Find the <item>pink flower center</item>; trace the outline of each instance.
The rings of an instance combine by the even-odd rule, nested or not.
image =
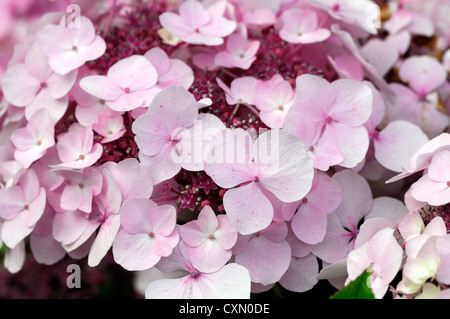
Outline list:
[[[36,145],[39,146],[43,143],[41,142],[43,141],[39,140],[37,142],[36,140]]]
[[[283,111],[284,109],[283,105],[279,105],[278,108],[278,110]]]
[[[29,205],[27,204],[25,204],[23,209],[26,210],[30,209],[29,208]]]
[[[99,102],[101,105],[104,105],[106,101],[102,99],[100,99]]]
[[[254,176],[253,181],[254,182],[256,183],[259,182],[259,177],[258,176]]]
[[[124,87],[124,92],[126,93],[130,93],[130,88],[126,87],[125,89]]]
[[[325,123],[328,124],[332,121],[332,120],[331,116],[328,115],[325,119]]]
[[[254,236],[255,237],[259,237],[261,234],[259,231],[255,233]]]
[[[85,156],[82,154],[80,154],[78,158],[80,159],[78,160],[84,160]]]
[[[312,152],[315,150],[314,147],[315,146],[309,146],[308,150]]]
[[[308,203],[308,199],[309,198],[305,197],[302,199],[302,203],[304,204]]]
[[[190,275],[192,278],[197,278],[199,275],[199,271],[197,269],[193,269]]]
[[[240,59],[243,59],[245,57],[244,53],[241,53],[239,56]]]
[[[148,234],[148,235],[150,238],[154,238],[155,236],[155,235],[153,231],[150,231]]]
[[[85,186],[83,183],[79,183],[79,188],[83,189]]]
[[[447,183],[447,187],[450,187],[450,181],[447,181],[446,185]]]
[[[78,48],[76,45],[73,45],[72,48],[73,51],[77,52]]]
[[[335,12],[339,11],[340,7],[340,5],[336,3],[336,4],[333,5],[331,9],[331,10]]]
[[[372,131],[371,137],[375,139],[377,139],[379,136],[379,132],[378,131],[374,131],[373,133]]]
[[[208,239],[213,240],[211,239],[215,239],[214,235],[212,234],[211,233],[208,237]]]

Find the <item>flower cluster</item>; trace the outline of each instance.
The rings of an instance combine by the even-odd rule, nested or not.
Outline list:
[[[0,240],[6,250],[3,263],[12,274],[21,271],[29,252],[39,264],[54,265],[65,258],[86,259],[89,267],[97,267],[109,256],[125,270],[152,276],[140,285],[146,298],[249,298],[251,294],[268,291],[277,285],[296,293],[310,291],[323,279],[339,290],[369,270],[371,290],[376,298],[450,298],[450,35],[449,0],[273,0],[269,1],[217,0],[102,0],[94,3],[82,0],[75,4],[52,1],[46,9],[28,1],[6,1],[0,7],[6,18],[1,20],[15,31],[0,32],[0,79]]]

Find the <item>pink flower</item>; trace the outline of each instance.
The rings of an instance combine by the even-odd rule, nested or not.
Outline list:
[[[386,293],[390,284],[394,279],[401,267],[403,256],[403,251],[401,247],[394,236],[394,229],[388,227],[379,231],[366,242],[349,253],[347,260],[347,266],[348,276],[347,283],[355,279],[367,269],[371,272],[370,279],[370,287],[377,299],[382,299]]]
[[[64,25],[49,25],[42,30],[37,35],[37,41],[41,50],[48,58],[49,66],[57,73],[63,75],[77,69],[87,61],[95,60],[105,53],[106,47],[106,43],[100,36],[96,35],[96,31],[91,20],[84,16],[80,16],[80,28],[69,27]]]
[[[161,25],[168,31],[183,41],[192,44],[200,44],[213,46],[223,44],[223,38],[229,35],[235,30],[237,25],[235,21],[230,20],[223,17],[225,7],[221,10],[217,10],[217,5],[212,5],[207,9],[199,2],[195,0],[187,0],[182,3],[179,9],[179,14],[169,12],[165,12],[159,17]]]
[[[315,11],[306,9],[292,8],[283,12],[281,18],[283,25],[279,32],[280,37],[284,40],[291,43],[296,43],[307,44],[324,41],[331,36],[331,32],[327,29],[320,27],[325,21],[320,22],[318,16]]]
[[[419,172],[427,168],[431,162],[433,156],[437,153],[442,150],[450,149],[450,134],[446,133],[443,133],[431,139],[420,147],[411,157],[409,163],[402,168],[403,172],[395,176],[387,181],[387,183],[394,182],[418,172]]]
[[[315,255],[326,262],[333,263],[338,261],[346,257],[350,251],[354,250],[355,240],[359,233],[359,225],[362,221],[366,221],[371,218],[380,217],[384,217],[390,221],[393,225],[396,225],[401,216],[409,213],[402,203],[392,198],[384,197],[373,199],[371,189],[367,181],[362,176],[348,169],[337,173],[332,178],[340,185],[342,192],[342,201],[335,211],[327,215],[328,217],[326,234],[323,241],[315,245],[312,250]]]
[[[420,146],[425,144],[428,140],[428,138],[422,130],[418,126],[403,120],[391,121],[383,130],[372,135],[375,151],[375,157],[382,166],[396,172],[402,172],[402,168],[407,166],[412,155],[417,151]]]
[[[86,126],[92,126],[93,124],[98,122],[101,116],[112,116],[124,113],[114,111],[107,106],[106,101],[92,95],[83,90],[79,85],[79,81],[83,78],[87,76],[97,74],[90,71],[87,67],[83,66],[78,69],[77,80],[71,91],[72,96],[77,104],[75,111],[75,116],[77,120],[81,125]]]
[[[238,68],[246,70],[249,69],[252,64],[256,59],[256,54],[259,48],[259,41],[248,41],[247,37],[241,34],[232,34],[227,38],[226,42],[226,46],[225,50],[219,52],[215,55],[214,62],[216,65],[228,68]]]
[[[336,146],[343,158],[339,165],[350,168],[354,167],[364,159],[369,146],[369,139],[367,131],[363,125],[370,117],[372,110],[373,96],[369,87],[363,83],[351,80],[343,79],[330,83],[320,77],[306,74],[296,78],[296,99],[286,116],[283,128],[293,134],[313,143],[305,146],[308,148],[321,140],[332,147]]]
[[[106,169],[112,176],[119,188],[122,195],[122,201],[132,198],[150,198],[153,192],[153,184],[148,171],[139,161],[133,158],[130,158],[116,163],[109,161],[101,165],[101,169]]]
[[[397,2],[390,3],[390,9],[393,13],[389,19],[383,24],[383,28],[387,30],[391,34],[396,34],[404,30],[416,35],[431,36],[434,32],[434,24],[429,18],[424,15],[409,9],[408,4],[409,0],[401,0]]]
[[[304,257],[300,257],[292,256],[290,264],[288,269],[283,275],[278,282],[284,288],[294,292],[304,292],[312,289],[318,282],[317,278],[319,271],[319,266],[318,262],[317,257],[312,254],[308,254],[308,255]]]
[[[97,196],[102,189],[102,175],[96,168],[90,167],[86,167],[82,171],[72,170],[57,170],[57,173],[65,178],[65,185],[61,197],[61,201],[60,205],[63,210],[74,211],[78,209],[86,213],[90,213],[92,210],[92,202],[93,196]]]
[[[43,156],[46,152],[48,148],[52,147],[55,143],[54,132],[54,128],[50,114],[46,109],[41,109],[33,114],[25,127],[15,130],[11,136],[11,140],[15,147],[14,157],[26,170],[34,162]]]
[[[201,211],[197,219],[180,226],[179,231],[181,238],[186,245],[186,253],[194,268],[202,272],[215,272],[224,266],[232,256],[232,248],[236,242],[237,238],[237,233],[229,221],[227,215],[220,215],[216,216],[210,206],[205,206]]]
[[[318,7],[326,10],[330,16],[337,20],[352,24],[372,34],[376,34],[379,27],[380,7],[372,1],[366,0],[359,1],[343,0],[314,0],[315,3]]]
[[[30,236],[30,248],[34,258],[35,258],[38,263],[48,265],[52,265],[63,259],[66,255],[66,251],[59,242],[54,239],[52,231],[52,225],[55,212],[48,203],[45,207],[44,213],[36,224]]]
[[[294,102],[295,93],[288,81],[284,80],[280,74],[275,74],[269,81],[258,81],[256,85],[253,101],[253,104],[261,111],[259,115],[261,121],[271,128],[282,128],[285,117]]]
[[[405,119],[421,127],[424,132],[431,138],[432,138],[443,132],[445,128],[449,123],[449,116],[437,110],[438,98],[437,89],[444,84],[446,77],[446,73],[444,67],[436,59],[426,56],[413,56],[405,60],[400,67],[399,72],[399,76],[404,83],[408,83],[408,87],[402,84],[394,83],[390,84],[391,89],[394,91],[397,97],[397,102],[390,108],[388,113],[389,119]]]
[[[392,171],[398,172],[402,172],[404,168],[408,166],[410,159],[420,146],[427,142],[428,138],[422,130],[417,126],[408,121],[400,120],[391,121],[386,124],[382,123],[384,119],[386,107],[383,98],[379,92],[374,88],[372,84],[368,84],[372,89],[374,99],[372,115],[364,125],[368,132],[372,142],[371,149],[373,150],[375,159],[384,167]]]
[[[90,94],[104,100],[109,107],[115,111],[129,111],[145,105],[149,104],[154,96],[157,92],[154,87],[158,80],[158,74],[152,63],[145,57],[138,55],[133,55],[117,62],[109,69],[106,76],[100,75],[92,75],[82,78],[79,84],[81,88]]]
[[[161,48],[155,47],[145,53],[144,55],[152,64],[155,68],[157,72],[158,76],[158,80],[156,84],[157,92],[171,85],[180,86],[187,90],[188,90],[194,81],[194,75],[192,70],[186,63],[179,59],[174,59],[169,57]]]
[[[299,200],[310,190],[314,173],[311,161],[307,155],[301,140],[283,130],[271,130],[260,135],[254,144],[250,135],[241,129],[227,130],[217,135],[215,144],[211,149],[212,156],[208,159],[205,165],[205,171],[220,187],[228,189],[224,196],[224,207],[231,222],[238,232],[242,234],[250,234],[261,230],[269,226],[274,216],[274,208],[263,191],[268,191],[274,194],[283,202],[293,202]]]
[[[180,135],[185,128],[191,127],[198,116],[198,108],[197,103],[193,95],[181,87],[172,86],[163,90],[155,96],[146,113],[142,115],[133,122],[132,131],[136,134],[135,139],[140,151],[139,157],[143,164],[148,167],[153,183],[157,184],[174,176],[180,171],[181,165],[177,155],[174,150],[175,146],[181,141]]]
[[[118,139],[123,136],[126,131],[124,124],[123,118],[119,113],[114,115],[103,115],[99,117],[98,122],[93,124],[92,128],[95,132],[104,137],[101,141],[101,143],[107,143]]]
[[[286,223],[282,222],[272,224],[265,229],[252,234],[240,235],[236,244],[233,249],[234,258],[236,263],[242,265],[249,271],[252,282],[267,285],[277,282],[287,270],[291,261],[291,250],[289,244],[285,241],[288,231]],[[271,263],[267,262],[270,257]]]
[[[231,105],[242,103],[253,105],[253,100],[255,93],[256,85],[259,81],[253,77],[241,77],[234,79],[231,83],[229,88],[220,78],[216,78],[218,85],[224,90],[226,98],[227,103]]]
[[[46,192],[44,188],[39,186],[39,181],[36,174],[33,169],[28,169],[20,178],[18,184],[0,190],[0,217],[4,220],[1,231],[1,237],[4,243],[10,248],[14,248],[33,231],[36,224],[44,212],[46,201]]]
[[[426,173],[417,181],[411,186],[411,196],[417,200],[428,203],[429,205],[438,206],[446,204],[450,202],[450,173],[448,164],[450,159],[450,151],[446,150],[442,150],[434,155]]]
[[[110,174],[107,170],[102,169],[102,189],[98,196],[94,197],[92,208],[92,212],[88,214],[80,211],[68,211],[56,214],[53,223],[53,233],[56,240],[60,241],[67,252],[72,252],[86,244],[88,245],[88,264],[91,268],[97,266],[112,246],[120,227],[120,216],[119,214],[122,201],[120,190]]]
[[[216,272],[207,273],[199,271],[193,267],[185,251],[186,247],[182,240],[170,256],[161,260],[156,267],[160,270],[169,273],[169,272],[182,271],[178,278],[155,280],[148,285],[145,291],[145,299],[248,299],[250,296],[251,282],[248,270],[244,267],[235,263],[227,264]]]
[[[291,224],[292,229],[295,235],[302,241],[309,244],[317,244],[323,240],[327,229],[327,215],[335,210],[340,205],[342,198],[342,192],[339,184],[333,179],[324,173],[320,172],[316,172],[311,189],[307,195],[299,202],[296,213],[292,219]]]
[[[68,132],[62,134],[58,137],[58,141],[56,145],[59,157],[62,162],[61,164],[56,165],[56,167],[61,167],[75,169],[85,168],[94,164],[100,157],[103,151],[102,146],[98,143],[93,144],[93,130],[89,127],[83,127],[75,122],[70,127]]]
[[[161,258],[171,255],[173,248],[178,244],[179,238],[178,232],[175,227],[176,223],[176,211],[174,207],[170,205],[165,205],[159,206],[150,199],[142,198],[129,199],[124,202],[120,211],[120,217],[122,228],[118,233],[113,246],[114,260],[123,267],[128,270],[144,270],[153,267]]]
[[[75,70],[65,75],[60,75],[54,72],[48,64],[47,58],[41,51],[36,42],[27,50],[24,63],[13,64],[3,75],[1,84],[3,93],[6,99],[15,106],[21,107],[25,107],[25,116],[29,120],[34,112],[40,109],[44,108],[48,109],[54,125],[63,116],[66,111],[68,104],[68,98],[67,94],[75,82],[77,71]]]

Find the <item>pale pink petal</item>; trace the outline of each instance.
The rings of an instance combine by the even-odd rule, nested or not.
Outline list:
[[[8,69],[2,76],[1,83],[2,91],[6,99],[11,103],[17,106],[25,106],[32,102],[36,95],[41,85],[40,81],[29,74],[26,68],[25,64],[16,64]]]
[[[336,99],[328,114],[334,120],[348,126],[353,127],[361,125],[368,120],[372,112],[373,95],[371,90],[365,83],[361,83],[353,80],[341,79],[330,84],[336,92]]]
[[[397,120],[389,123],[379,134],[374,140],[373,138],[375,150],[375,159],[386,168],[396,172],[402,172],[404,168],[409,166],[410,159],[418,149],[428,141],[428,138],[422,130],[417,126],[409,122],[401,120]]]
[[[170,59],[170,68],[165,73],[160,75],[157,85],[159,88],[163,89],[171,85],[177,85],[182,87],[187,90],[190,88],[194,81],[194,77],[192,69],[188,65],[182,61],[177,59]]]
[[[148,170],[150,174],[151,180],[155,185],[160,183],[173,177],[181,170],[181,165],[178,158],[174,152],[173,143],[169,142],[166,143],[158,154],[154,156],[148,156],[143,153],[139,153],[139,158],[141,162]]]
[[[153,113],[147,112],[135,120],[132,127],[133,131],[135,135],[135,140],[138,146],[140,151],[146,155],[151,156],[155,156],[161,151],[165,144],[169,142],[171,135],[171,131],[166,122],[159,116]]]
[[[145,100],[142,94],[142,92],[138,91],[135,92],[125,93],[121,95],[116,99],[112,101],[107,101],[106,104],[113,110],[119,112],[134,110],[135,109],[144,106]]]
[[[265,188],[277,196],[282,202],[293,202],[298,200],[307,194],[311,187],[314,174],[312,159],[308,156],[302,140],[284,130],[271,130],[260,135],[257,140],[255,145],[257,153],[256,163],[260,166],[261,172],[259,176],[260,184]]]
[[[52,98],[59,99],[65,96],[73,86],[76,80],[77,70],[75,70],[65,75],[60,75],[56,73],[52,73],[46,80],[45,82]]]
[[[132,198],[124,201],[121,207],[120,213],[121,219],[121,224],[124,230],[129,234],[134,235],[142,233],[147,234],[152,230],[152,224],[150,218],[150,212],[158,206],[151,200],[144,198]]]
[[[443,65],[433,58],[428,56],[414,56],[405,60],[402,64],[399,70],[399,77],[410,86],[421,98],[425,98],[430,93],[434,91],[445,82],[446,74]]]
[[[179,9],[180,15],[183,20],[193,29],[195,29],[205,25],[210,21],[210,16],[207,10],[203,7],[201,3],[195,0],[190,0],[183,2]]]
[[[288,269],[284,275],[280,278],[279,282],[281,286],[290,291],[297,292],[304,292],[312,289],[318,282],[317,278],[319,271],[319,267],[317,257],[312,254],[310,254],[303,258],[292,257],[290,265]]]
[[[146,299],[246,299],[250,297],[251,282],[248,270],[244,267],[235,263],[225,265],[221,270],[214,273],[208,274],[204,274],[200,273],[199,277],[193,278],[189,275],[178,279],[163,279],[154,281],[146,288],[145,295]]]
[[[254,179],[254,173],[250,162],[253,156],[253,143],[252,138],[249,133],[241,129],[234,130],[225,130],[218,134],[212,143],[209,154],[206,155],[205,170],[209,176],[213,179],[215,183],[224,188],[230,188],[243,183]]]
[[[25,241],[21,241],[15,248],[11,249],[7,249],[5,254],[4,261],[4,266],[8,271],[9,272],[13,274],[17,273],[22,269],[26,259],[26,252]]]
[[[98,75],[93,75],[82,78],[79,83],[80,87],[88,93],[100,99],[107,100],[105,101],[115,100],[120,97],[123,93],[119,86],[110,81],[106,76]]]
[[[152,226],[152,231],[159,235],[166,236],[170,236],[175,228],[176,220],[176,216],[177,216],[175,208],[171,205],[162,205],[157,207],[153,208],[150,214],[150,218]]]
[[[200,32],[206,35],[219,38],[223,44],[222,36],[223,38],[231,34],[236,29],[237,25],[236,21],[229,20],[223,17],[217,16],[212,16],[208,24],[200,28]]]
[[[385,218],[390,221],[393,225],[397,225],[402,217],[408,214],[408,210],[404,203],[396,198],[385,196],[381,196],[373,199],[373,205],[369,213],[365,216],[365,220],[377,217],[381,217]]]
[[[45,236],[38,236],[33,232],[30,236],[30,248],[32,252],[34,258],[38,263],[46,265],[52,265],[63,259],[67,252],[62,248],[61,244],[54,239],[51,233]]]
[[[450,201],[450,189],[446,183],[435,182],[430,179],[428,175],[424,175],[417,181],[411,186],[411,193],[412,197],[419,201],[426,202],[431,205],[436,206],[444,205]]]
[[[129,88],[132,93],[135,90],[142,90],[151,88],[156,84],[158,76],[155,68],[150,61],[143,56],[137,55],[133,55],[121,60],[116,63],[108,70],[107,77],[111,82],[123,89]]]
[[[121,161],[112,167],[106,167],[119,187],[122,195],[122,201],[131,198],[150,198],[153,191],[153,184],[151,180],[150,175],[145,167],[134,158],[132,158]]]
[[[450,151],[444,150],[439,152],[434,155],[430,164],[428,168],[428,175],[433,181],[447,183],[447,181],[450,181],[450,171],[448,167],[449,160],[450,156]]]
[[[223,199],[225,211],[226,211],[231,223],[238,232],[245,235],[264,229],[269,225],[273,217],[273,208],[269,200],[265,196],[257,184],[252,182],[252,183],[232,189],[228,190],[225,194]]]
[[[357,225],[362,218],[371,210],[373,204],[372,191],[367,181],[360,175],[348,169],[337,173],[332,178],[340,185],[342,192],[342,201],[336,210],[332,215],[338,215],[342,220],[352,224],[353,225]]]
[[[187,129],[182,130],[178,137],[182,139],[176,146],[182,167],[187,170],[192,171],[201,171],[205,169],[205,163],[211,147],[212,147],[215,136],[226,129],[226,127],[220,119],[214,115],[206,113],[200,113],[193,126]]]
[[[187,36],[193,32],[193,29],[186,23],[182,17],[174,13],[170,12],[165,12],[159,16],[159,20],[164,29],[178,37],[182,37]]]
[[[340,77],[344,79],[350,79],[358,81],[362,81],[364,77],[364,71],[363,67],[353,55],[347,54],[342,54],[333,58],[328,55],[328,59]]]
[[[261,283],[265,285],[278,282],[288,269],[291,259],[289,244],[285,241],[275,243],[264,236],[260,236],[258,237],[254,237],[250,240],[246,250],[242,253],[235,256],[235,262],[247,268],[250,274],[252,282]],[[267,262],[267,256],[271,256],[273,262],[269,263]]]
[[[111,247],[115,239],[120,227],[120,217],[117,213],[116,215],[111,215],[107,217],[106,221],[103,222],[97,235],[91,247],[88,257],[88,264],[90,267],[94,267],[98,265],[107,253]]]
[[[149,114],[153,113],[162,117],[167,123],[168,129],[172,131],[177,128],[186,128],[192,126],[198,115],[198,107],[194,96],[183,88],[175,86],[171,86],[158,93],[153,100],[148,109]]]
[[[213,240],[206,240],[203,244],[197,247],[191,247],[187,246],[186,251],[189,258],[192,263],[193,267],[202,272],[211,273],[219,270],[228,262],[232,255],[231,250],[224,250]]]
[[[327,125],[324,134],[331,134],[335,135],[337,147],[344,159],[339,165],[348,168],[352,168],[362,162],[366,155],[369,145],[369,139],[368,134],[366,129],[362,126],[351,128],[336,122],[333,122],[332,125]],[[330,131],[328,127],[332,127]]]
[[[55,124],[62,118],[66,111],[69,103],[69,99],[67,95],[66,95],[59,99],[54,99],[50,94],[49,90],[46,88],[40,91],[35,98],[25,109],[25,116],[29,121],[33,114],[40,110],[45,108],[50,111],[50,115],[52,119],[53,124]]]
[[[395,64],[399,57],[398,49],[396,47],[388,45],[387,41],[383,41],[378,39],[372,39],[365,44],[361,49],[361,53],[364,58],[376,68],[380,75],[384,77],[388,72]]]
[[[65,211],[67,212],[59,213],[55,214],[53,222],[53,235],[55,239],[63,244],[70,244],[76,241],[83,233],[87,228],[89,223],[88,219],[89,215],[83,212],[79,211]]]
[[[113,247],[113,253],[115,262],[119,264],[126,269],[130,271],[136,271],[148,269],[154,266],[159,261],[161,257],[153,252],[154,240],[151,240],[147,234],[138,234],[132,235],[123,230],[118,232]]]

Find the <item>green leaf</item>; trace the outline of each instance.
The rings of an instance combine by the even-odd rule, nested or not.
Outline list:
[[[365,271],[355,280],[351,282],[345,287],[329,298],[332,299],[375,299],[374,295],[369,285],[370,281],[371,267],[370,267]]]

